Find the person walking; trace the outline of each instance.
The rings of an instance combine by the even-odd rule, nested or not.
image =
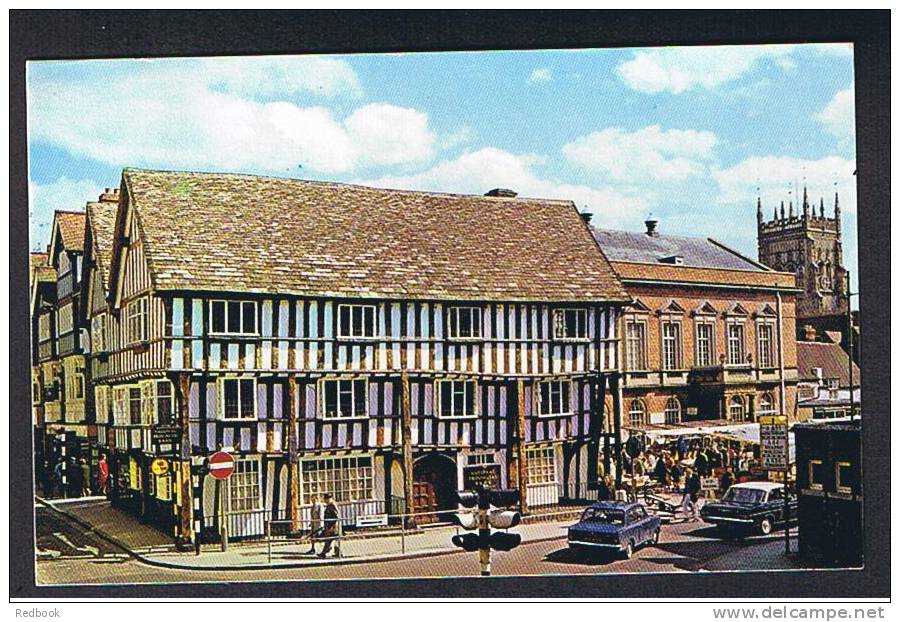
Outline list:
[[[61,497],[65,496],[65,486],[63,480],[63,475],[65,468],[63,460],[59,460],[53,468],[53,487],[55,490],[57,496]],[[52,492],[50,496],[54,496]]]
[[[339,510],[338,506],[331,494],[325,493],[324,498],[325,504],[323,512],[323,520],[324,526],[322,534],[325,541],[324,547],[317,557],[325,558],[333,545],[334,549],[334,557],[341,557],[341,546],[340,542],[341,532],[341,524]]]
[[[687,521],[688,509],[690,512],[690,519],[693,523],[699,520],[699,497],[701,490],[701,485],[700,478],[696,470],[689,470],[685,485],[685,493],[682,501],[682,505]]]
[[[108,492],[109,466],[106,458],[106,454],[101,454],[98,463],[98,484],[99,494],[106,496]]]
[[[665,456],[662,456],[657,459],[653,472],[653,477],[660,485],[664,486],[667,484],[668,476],[668,468]]]
[[[614,490],[614,484],[611,476],[608,475],[598,481],[598,501],[608,501],[613,499],[615,495]]]
[[[720,491],[723,496],[734,483],[734,476],[732,470],[729,468],[724,471],[721,477],[719,483]]]
[[[311,549],[306,553],[311,554],[316,554],[315,544],[322,528],[322,520],[324,507],[320,500],[318,495],[314,494],[311,499],[312,504],[311,509],[310,531],[309,534]]]
[[[709,475],[709,461],[705,449],[701,448],[697,453],[694,460],[693,471],[700,476],[705,476]]]
[[[90,468],[85,458],[81,458],[79,462],[79,467],[81,479],[81,495],[86,497],[91,495],[91,477]]]

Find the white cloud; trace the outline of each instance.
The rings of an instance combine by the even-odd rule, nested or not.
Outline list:
[[[822,123],[829,132],[843,141],[852,141],[855,133],[854,120],[855,122],[854,91],[852,87],[837,92],[830,102],[819,112],[814,117]]]
[[[638,214],[643,215],[647,208],[646,198],[611,188],[597,188],[584,185],[570,184],[541,178],[533,169],[541,159],[532,155],[518,155],[496,148],[489,147],[472,152],[468,152],[452,160],[446,160],[421,173],[403,176],[387,176],[372,180],[360,180],[362,184],[390,188],[480,194],[494,188],[501,187],[513,189],[521,196],[573,200],[580,209],[587,209],[596,215],[594,222],[606,226],[621,226],[622,220]]]
[[[760,62],[776,60],[783,66],[785,57],[794,52],[795,45],[766,45],[762,46],[727,46],[675,47],[636,51],[632,59],[620,64],[616,71],[621,80],[632,89],[647,93],[667,92],[677,94],[695,88],[711,89],[738,78]]]
[[[86,202],[96,200],[103,189],[103,185],[91,180],[82,179],[76,180],[63,176],[54,181],[46,184],[40,184],[29,181],[29,202],[30,246],[32,250],[43,250],[49,241],[54,211],[59,210],[74,211],[83,210]]]
[[[789,195],[796,181],[801,198],[804,179],[809,190],[810,200],[818,206],[820,197],[825,199],[826,215],[832,210],[835,187],[839,193],[842,210],[854,213],[856,205],[855,161],[832,155],[815,161],[785,156],[760,156],[749,158],[729,168],[714,171],[713,176],[720,189],[719,202],[725,205],[739,206],[743,209],[755,208],[757,192],[759,186],[766,219],[771,218],[772,211],[783,199],[787,210]],[[793,196],[795,210],[799,210],[796,196]]]
[[[476,133],[469,125],[459,127],[459,128],[441,137],[439,143],[440,148],[446,150],[468,143],[475,139]]]
[[[357,74],[349,64],[343,60],[311,56],[307,57],[297,56],[266,56],[262,57],[239,57],[204,59],[198,62],[198,78],[205,81],[211,88],[242,95],[251,98],[282,97],[304,93],[314,93],[328,97],[343,95],[359,96],[362,91]]]
[[[552,80],[552,72],[549,68],[543,67],[534,69],[529,76],[528,81],[530,83],[544,83],[548,82]]]
[[[615,180],[627,180],[636,182],[642,180],[679,181],[705,173],[706,161],[712,158],[717,136],[707,131],[685,130],[664,130],[655,124],[632,132],[617,128],[609,128],[580,137],[563,147],[563,153],[569,162],[587,170],[600,172]]]
[[[283,98],[261,101],[244,96],[242,84],[236,84],[238,64],[212,75],[198,73],[196,64],[165,67],[157,62],[111,79],[104,76],[29,83],[29,136],[111,165],[276,172],[295,171],[299,166],[326,173],[339,173],[374,164],[420,163],[431,158],[435,139],[424,113],[379,102],[362,106],[342,120],[329,108],[320,105],[304,106],[289,100],[292,94],[320,81],[305,82],[282,76]],[[273,65],[261,65],[248,72],[246,79],[265,77]],[[261,92],[275,94],[273,85],[261,86]],[[329,83],[327,90],[333,92],[337,83]]]

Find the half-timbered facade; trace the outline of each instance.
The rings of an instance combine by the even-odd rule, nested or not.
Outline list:
[[[550,504],[595,480],[598,450],[610,427],[603,405],[617,380],[617,310],[628,298],[572,202],[517,198],[506,191],[477,196],[414,192],[238,175],[174,173],[127,169],[123,175],[112,242],[104,364],[94,367],[98,412],[110,412],[114,498],[170,523],[182,541],[214,531],[215,487],[196,476],[196,465],[217,448],[230,450],[239,458],[225,495],[232,536],[260,534],[267,516],[302,521],[313,494],[334,493],[348,521],[414,511],[439,511],[455,507],[454,490],[479,483],[522,488],[527,505]],[[153,455],[170,458],[171,472],[158,478],[147,469]]]

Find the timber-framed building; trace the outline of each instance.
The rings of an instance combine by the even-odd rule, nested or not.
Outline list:
[[[521,198],[504,189],[477,196],[405,191],[244,175],[124,170],[111,240],[105,302],[97,296],[104,273],[92,279],[90,321],[103,317],[102,344],[93,347],[93,367],[98,425],[108,425],[113,500],[171,528],[182,543],[215,536],[216,491],[197,477],[196,468],[210,452],[226,448],[238,458],[225,495],[231,537],[260,535],[266,519],[303,520],[313,493],[335,494],[346,523],[404,513],[455,509],[455,490],[480,483],[521,488],[525,508],[556,503],[561,497],[576,496],[595,483],[600,446],[614,442],[609,404],[618,404],[618,316],[628,296],[572,202]],[[148,470],[154,456],[169,460],[169,473],[159,477]]]

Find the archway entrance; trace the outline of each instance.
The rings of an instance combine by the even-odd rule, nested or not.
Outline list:
[[[437,453],[429,453],[417,459],[414,464],[413,471],[413,512],[438,512],[442,510],[455,510],[457,506],[457,500],[455,495],[457,486],[457,471],[455,462],[448,456]],[[416,518],[415,521],[420,524],[436,522],[444,519],[445,515],[437,514],[433,514]]]

